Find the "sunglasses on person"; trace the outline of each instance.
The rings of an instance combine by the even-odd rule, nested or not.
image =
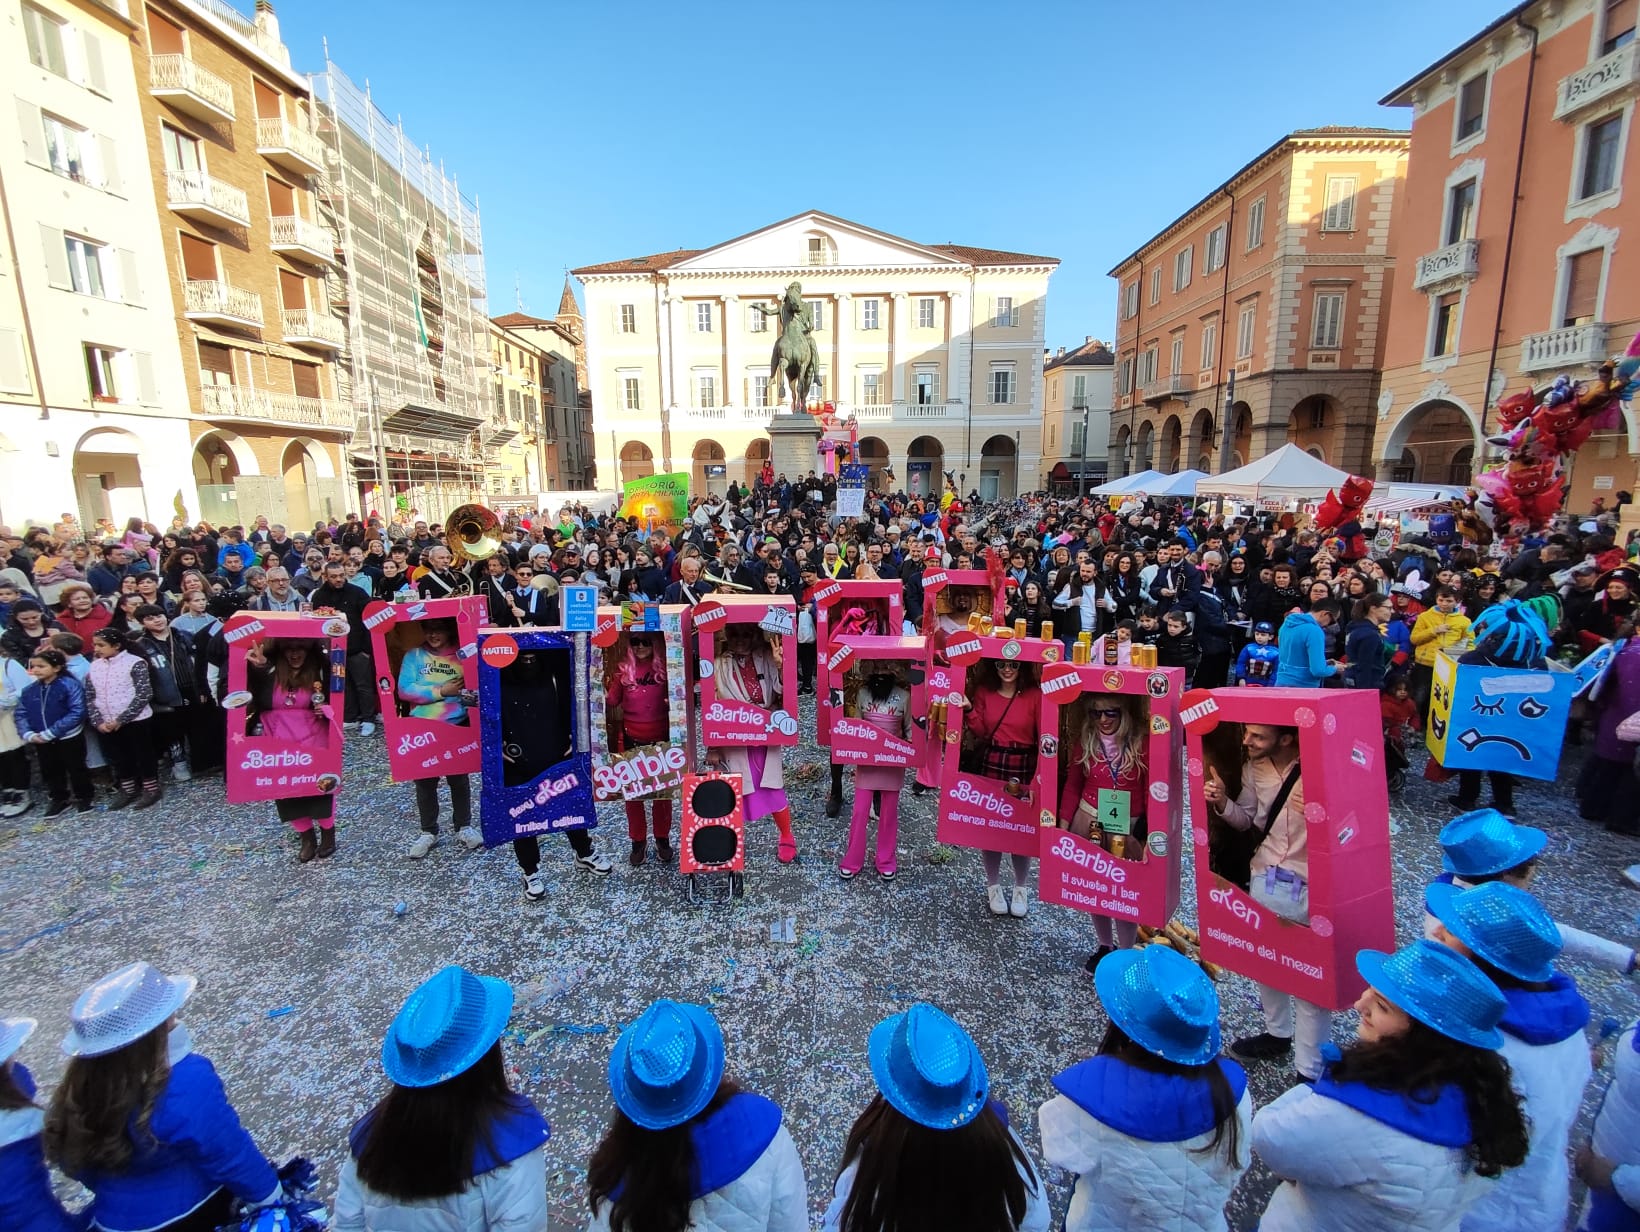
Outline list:
[[[1099,718],[1119,718],[1124,712],[1119,708],[1093,708],[1092,713]]]

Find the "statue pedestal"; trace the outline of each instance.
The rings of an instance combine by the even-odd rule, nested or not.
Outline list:
[[[819,461],[816,447],[821,435],[820,425],[812,415],[781,412],[772,417],[768,430],[771,441],[771,464],[776,476],[783,474],[790,480],[795,481],[812,470],[818,470]]]

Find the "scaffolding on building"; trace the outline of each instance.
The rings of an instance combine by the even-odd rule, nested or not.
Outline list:
[[[325,278],[330,310],[346,327],[347,353],[338,367],[338,397],[352,405],[357,420],[350,459],[356,489],[385,518],[399,508],[427,520],[442,519],[454,506],[481,498],[486,485],[482,432],[489,418],[489,351],[483,252],[478,208],[439,163],[409,140],[400,121],[388,119],[371,97],[330,62],[327,49],[325,70],[311,77],[317,133],[326,143],[326,169],[317,182],[320,217],[337,235],[341,262]]]

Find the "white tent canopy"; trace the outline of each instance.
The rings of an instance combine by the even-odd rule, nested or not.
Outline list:
[[[1092,489],[1092,495],[1118,495],[1140,491],[1153,492],[1153,485],[1168,478],[1164,473],[1153,469],[1149,469],[1142,472],[1113,480]]]
[[[1197,483],[1196,496],[1221,495],[1248,501],[1268,500],[1318,499],[1347,480],[1350,474],[1320,460],[1290,442],[1274,452],[1249,464],[1220,475],[1205,477]]]
[[[1366,515],[1412,512],[1417,510],[1446,504],[1453,499],[1463,499],[1466,494],[1465,488],[1457,485],[1438,484],[1391,483],[1378,485],[1374,490],[1363,510]]]
[[[1209,478],[1208,473],[1193,469],[1189,469],[1156,482],[1143,489],[1149,496],[1176,497],[1191,497],[1197,492],[1200,481]]]

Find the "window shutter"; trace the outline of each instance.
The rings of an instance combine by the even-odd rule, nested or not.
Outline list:
[[[45,253],[45,261],[49,285],[61,289],[73,289],[67,256],[64,233],[59,229],[41,224],[40,229],[42,242]]]
[[[108,90],[100,40],[89,32],[84,32],[83,37],[86,84],[99,94],[108,95]]]
[[[96,139],[99,151],[102,188],[117,195],[123,195],[123,184],[119,174],[118,164],[117,147],[113,139],[105,135],[99,135]]]
[[[133,356],[137,382],[139,400],[142,405],[157,405],[159,401],[152,354],[147,352],[134,352]]]
[[[141,288],[137,256],[133,251],[121,249],[117,254],[119,259],[121,296],[125,303],[141,305]]]
[[[1563,326],[1586,323],[1595,320],[1599,286],[1605,249],[1595,249],[1572,256],[1568,261]]]
[[[31,384],[28,378],[21,332],[14,329],[0,329],[0,390],[30,392]]]
[[[23,147],[26,161],[37,166],[49,166],[49,157],[45,142],[40,108],[19,98],[16,102],[19,126],[22,136]]]

